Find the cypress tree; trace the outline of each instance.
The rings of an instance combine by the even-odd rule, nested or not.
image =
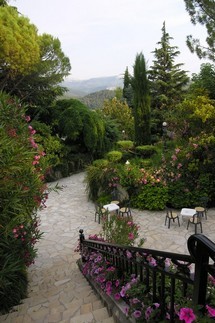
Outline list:
[[[133,70],[134,70],[132,81],[133,97],[133,106],[134,104],[133,110],[134,114],[135,132],[135,141],[136,145],[142,145],[151,143],[150,120],[150,103],[149,86],[149,82],[147,76],[146,68],[145,59],[142,53],[136,55],[136,58]]]
[[[133,106],[133,92],[131,84],[131,78],[132,78],[130,74],[129,73],[128,68],[127,66],[124,74],[123,87],[123,97],[130,108],[134,107]]]

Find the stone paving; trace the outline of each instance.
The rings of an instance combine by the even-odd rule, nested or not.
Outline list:
[[[60,180],[58,182],[62,189],[58,192],[52,191],[47,202],[47,207],[39,213],[41,220],[41,229],[44,233],[43,237],[37,245],[38,251],[38,257],[34,265],[29,268],[29,298],[23,301],[24,303],[16,308],[17,311],[8,315],[0,316],[0,322],[22,323],[41,322],[86,323],[103,322],[109,323],[114,322],[113,318],[108,315],[107,311],[97,296],[83,277],[78,268],[76,262],[80,255],[74,250],[78,243],[79,229],[83,229],[86,237],[90,234],[99,234],[101,227],[94,219],[95,208],[93,203],[87,200],[87,195],[85,190],[84,173],[80,173]],[[164,225],[165,219],[165,211],[156,212],[135,210],[131,209],[134,220],[140,227],[140,238],[145,238],[146,240],[143,247],[148,248],[179,253],[188,253],[187,246],[187,240],[190,235],[194,233],[194,227],[191,225],[187,231],[187,223],[180,218],[181,227],[176,222],[171,224],[170,229]],[[208,210],[208,220],[203,219],[203,234],[207,236],[213,241],[215,241],[215,209]]]

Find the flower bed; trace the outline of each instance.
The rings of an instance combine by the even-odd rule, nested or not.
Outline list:
[[[104,259],[103,255],[98,252],[92,252],[84,256],[86,261],[83,263],[81,269],[86,278],[93,283],[97,290],[100,290],[100,295],[105,295],[106,299],[108,297],[117,304],[125,316],[128,322],[168,322],[170,319],[170,315],[168,305],[166,307],[165,319],[163,319],[159,302],[152,303],[150,292],[146,288],[144,284],[139,281],[139,277],[132,275],[130,277],[121,272],[108,261]],[[175,300],[175,322],[179,322],[182,321],[186,323],[199,322],[210,322],[215,319],[215,310],[214,306],[215,302],[215,280],[210,275],[207,296],[209,304],[210,305],[193,307],[191,301],[191,292],[186,298],[181,295],[182,293],[179,288],[178,288]],[[166,265],[169,270],[174,270],[174,266],[170,261]]]

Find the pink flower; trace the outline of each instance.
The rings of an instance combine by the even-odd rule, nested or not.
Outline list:
[[[140,318],[142,313],[140,312],[142,311],[136,310],[136,312],[135,310],[133,314],[135,318]]]
[[[149,257],[148,260],[150,265],[154,267],[154,266],[158,265],[157,264],[156,260],[152,257]]]
[[[126,255],[128,259],[132,258],[132,255],[130,251],[126,250]]]
[[[179,169],[183,166],[182,165],[180,162],[177,167],[177,169]]]
[[[126,293],[126,288],[123,286],[120,292],[120,296],[123,297],[125,297]]]
[[[134,304],[136,304],[140,302],[141,301],[137,298],[134,298],[130,301]]]
[[[148,320],[152,312],[152,308],[150,306],[146,309],[145,314],[145,319]]]
[[[114,296],[115,300],[118,300],[116,301],[120,300],[121,297],[119,293],[116,293]]]
[[[180,151],[180,149],[178,148],[177,149],[176,147],[175,152],[177,155]]]
[[[213,285],[215,286],[215,278],[214,277],[210,275],[209,278],[209,282]]]
[[[213,308],[208,305],[206,305],[206,309],[208,310],[209,317],[215,317],[215,308]]]
[[[30,116],[25,116],[26,123],[27,121],[28,123],[31,119]]]
[[[131,231],[128,235],[128,239],[131,240],[135,239],[134,238],[134,235]]]
[[[177,160],[177,156],[176,155],[172,155],[172,160],[175,160],[173,161]]]
[[[116,279],[115,286],[118,287],[120,283],[118,279],[117,281]]]
[[[181,308],[179,314],[179,320],[183,321],[184,319],[185,323],[193,323],[191,322],[195,321],[196,317],[192,309],[190,308]]]

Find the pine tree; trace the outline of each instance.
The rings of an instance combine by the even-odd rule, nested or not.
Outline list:
[[[151,82],[151,92],[153,100],[152,105],[153,108],[162,109],[163,111],[168,110],[174,107],[180,101],[185,89],[185,85],[188,83],[189,79],[185,71],[181,69],[182,63],[175,64],[175,59],[180,53],[177,46],[170,46],[170,40],[173,39],[166,31],[165,22],[163,24],[161,41],[158,42],[159,48],[155,48],[153,52],[156,60],[153,60],[153,64],[150,68],[149,74],[149,78]]]
[[[136,58],[134,66],[134,71],[132,80],[133,98],[134,107],[133,108],[134,115],[135,131],[135,141],[136,145],[142,145],[151,143],[150,120],[150,104],[149,85],[149,81],[148,81],[146,68],[145,59],[142,53],[136,55]]]
[[[199,58],[207,58],[215,62],[215,5],[214,0],[184,0],[186,7],[186,9],[190,16],[191,22],[195,25],[199,23],[205,27],[207,32],[207,36],[205,40],[207,44],[206,47],[201,44],[199,39],[193,38],[192,35],[187,36],[187,44],[191,52],[193,53],[195,52]]]

